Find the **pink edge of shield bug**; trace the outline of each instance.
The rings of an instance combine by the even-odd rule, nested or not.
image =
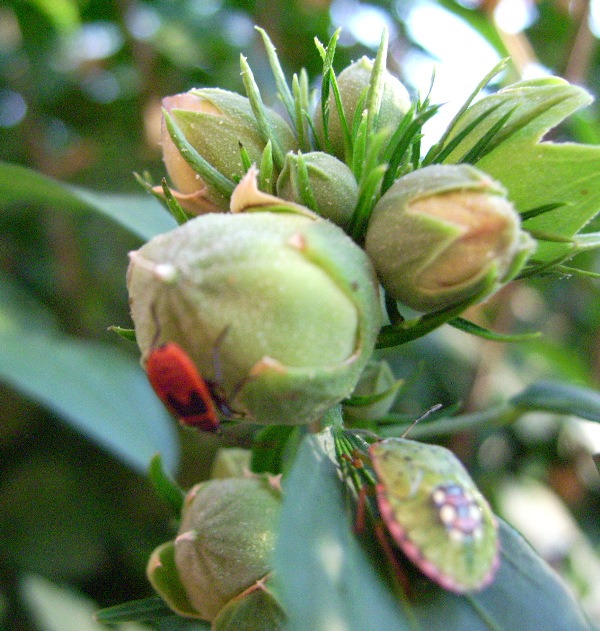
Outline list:
[[[497,521],[489,505],[477,488],[462,464],[452,452],[442,447],[401,438],[390,438],[370,445],[369,454],[377,477],[376,496],[380,515],[392,539],[402,551],[426,576],[446,590],[460,594],[478,591],[491,584],[499,564],[499,542]]]

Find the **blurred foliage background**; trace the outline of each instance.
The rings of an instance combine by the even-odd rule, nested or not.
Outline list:
[[[288,74],[304,65],[313,79],[322,66],[312,38],[326,42],[337,25],[343,27],[336,63],[338,70],[363,54],[373,56],[384,24],[392,34],[389,64],[414,94],[427,92],[435,68],[432,101],[448,103],[427,129],[432,143],[472,89],[500,58],[510,55],[514,61],[502,82],[556,73],[598,94],[600,87],[600,3],[596,0],[551,1],[513,0],[421,0],[372,2],[313,0],[5,0],[0,3],[0,158],[74,185],[111,193],[141,193],[132,172],[149,171],[157,181],[163,174],[158,141],[161,97],[205,85],[240,91],[239,52],[246,54],[269,103],[275,91],[254,23],[268,30]],[[6,377],[6,370],[0,372],[0,621],[6,631],[92,629],[91,606],[73,600],[56,586],[67,587],[103,606],[151,594],[143,572],[149,551],[172,535],[167,512],[150,490],[144,471],[54,406]],[[499,331],[543,330],[543,340],[516,346],[484,342],[447,328],[386,355],[398,376],[414,378],[414,385],[397,405],[400,411],[415,414],[433,404],[458,405],[463,412],[479,410],[520,390],[541,377],[597,388],[600,378],[600,296],[598,280],[549,278],[511,285],[469,317]],[[91,341],[138,372],[136,349],[107,330],[110,325],[130,326],[124,278],[128,251],[139,246],[140,240],[99,215],[66,212],[57,204],[26,204],[14,199],[0,213],[0,331],[12,317],[18,317],[27,335],[41,330],[65,337],[79,350]],[[599,542],[600,479],[589,454],[600,451],[600,436],[589,423],[546,415],[528,415],[513,426],[460,435],[451,442],[503,516],[526,535],[542,555],[567,577],[590,616],[600,623],[600,565],[593,553]],[[187,433],[184,442],[173,439],[179,479],[185,487],[207,476],[218,439]],[[555,141],[600,142],[599,110],[594,105],[551,134]],[[146,390],[139,395],[142,408],[155,403]],[[122,427],[137,425],[138,418],[117,418]],[[67,375],[62,382],[66,398],[74,386]],[[591,254],[585,266],[598,271],[598,261]],[[113,384],[100,381],[98,385],[111,397]],[[53,371],[52,349],[48,346],[47,374]]]

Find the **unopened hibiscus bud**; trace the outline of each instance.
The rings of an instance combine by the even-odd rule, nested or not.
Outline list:
[[[315,208],[319,215],[326,218],[343,228],[348,225],[358,200],[358,185],[352,172],[347,165],[330,154],[322,152],[312,152],[304,154],[298,154],[290,152],[286,156],[284,166],[277,181],[277,192],[280,197],[302,204],[306,202],[307,195],[313,199]]]
[[[238,186],[231,199],[236,213],[210,213],[193,219],[173,231],[157,236],[131,255],[128,277],[131,311],[143,363],[156,345],[170,341],[177,343],[192,360],[205,379],[217,385],[229,408],[255,423],[302,424],[317,420],[331,407],[350,394],[372,352],[381,321],[377,279],[367,255],[341,229],[304,208],[257,191],[252,171]]]
[[[212,463],[210,475],[211,479],[221,479],[235,477],[242,477],[244,473],[250,470],[251,458],[251,450],[233,447],[219,449],[216,454]]]
[[[390,296],[419,311],[428,312],[439,310],[472,298],[488,287],[488,295],[515,276],[534,248],[534,240],[520,228],[520,217],[506,196],[503,187],[483,172],[468,165],[434,165],[413,172],[397,180],[378,202],[372,212],[366,236],[365,249],[372,259],[382,284]]]
[[[364,56],[342,71],[337,78],[344,114],[348,125],[351,130],[356,116],[360,117],[363,111],[367,106],[366,97],[374,64],[373,60]],[[373,131],[388,130],[388,140],[392,135],[411,106],[409,94],[403,84],[393,75],[385,69],[383,79],[383,93],[377,122]],[[342,127],[333,94],[330,94],[330,111],[328,131],[334,155],[344,161],[345,155]],[[315,127],[322,146],[326,147],[323,132],[323,125],[321,105],[319,101],[314,117]]]
[[[212,621],[227,603],[243,593],[271,572],[271,557],[274,546],[282,494],[275,479],[258,476],[234,478],[204,482],[193,487],[186,496],[177,538],[157,548],[149,560],[147,571],[150,582],[171,608],[183,615]]]
[[[239,94],[216,88],[194,89],[188,92],[163,99],[163,107],[173,119],[187,140],[202,157],[221,174],[233,182],[239,180],[245,172],[241,157],[240,145],[246,150],[251,161],[259,163],[266,143],[259,131],[249,100]],[[174,194],[183,207],[193,214],[215,211],[226,211],[229,207],[229,197],[208,182],[188,164],[171,138],[163,116],[161,133],[164,161],[170,178],[175,188]],[[269,108],[265,108],[271,128],[284,151],[295,150],[296,141],[291,129],[282,117]]]

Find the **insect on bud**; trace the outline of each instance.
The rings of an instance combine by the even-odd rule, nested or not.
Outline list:
[[[501,186],[486,174],[468,165],[435,165],[420,169],[398,179],[381,198],[373,210],[367,230],[365,248],[374,264],[382,284],[390,296],[421,312],[436,311],[469,299],[491,284],[490,294],[515,276],[534,248],[535,242],[520,226],[520,218]]]
[[[250,421],[263,424],[305,424],[320,418],[328,409],[350,395],[372,351],[382,321],[377,280],[368,256],[339,228],[303,207],[260,192],[256,187],[254,171],[239,183],[231,199],[235,213],[210,213],[191,220],[171,232],[157,236],[129,257],[128,285],[132,315],[144,365],[155,347],[172,341],[189,356],[206,382],[219,385],[220,400]],[[156,273],[168,267],[173,271],[167,275]]]

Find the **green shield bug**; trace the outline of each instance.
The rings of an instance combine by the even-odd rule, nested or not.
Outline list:
[[[402,438],[390,438],[372,444],[369,448],[370,459],[377,478],[376,495],[379,512],[390,536],[402,551],[425,575],[445,589],[459,594],[481,590],[492,581],[499,562],[499,549],[497,521],[488,504],[457,457],[445,448]]]

